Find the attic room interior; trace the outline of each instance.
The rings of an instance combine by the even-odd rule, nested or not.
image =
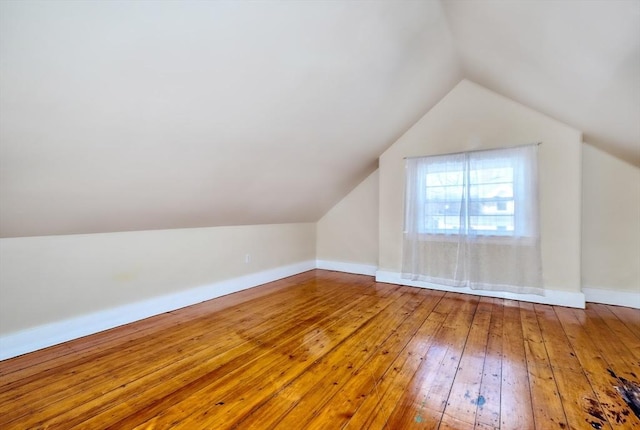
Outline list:
[[[5,429],[572,429],[640,429],[640,0],[174,1],[4,0],[0,2],[0,428]]]

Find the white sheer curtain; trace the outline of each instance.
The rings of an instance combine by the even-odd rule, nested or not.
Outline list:
[[[439,156],[410,158],[406,159],[405,222],[403,252],[403,278],[439,284],[479,289],[543,295],[538,210],[537,144],[511,148],[471,152]]]

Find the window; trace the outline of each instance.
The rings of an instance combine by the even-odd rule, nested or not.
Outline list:
[[[405,218],[403,237],[402,277],[407,279],[451,286],[532,294],[543,294],[538,221],[538,200],[537,145],[527,145],[521,147],[406,159]]]
[[[418,233],[434,235],[509,236],[530,236],[533,227],[527,224],[531,208],[528,183],[530,179],[526,161],[521,150],[503,149],[440,156],[413,158],[407,160],[407,169],[414,169],[415,186],[407,186],[408,192],[419,193],[415,197]]]
[[[448,167],[456,170],[440,170],[437,162],[427,166],[425,191],[426,195],[424,213],[425,219],[425,233],[472,233],[483,235],[512,235],[515,227],[514,218],[515,213],[514,192],[514,172],[509,158],[505,158],[495,165],[472,169],[467,169],[464,163]]]

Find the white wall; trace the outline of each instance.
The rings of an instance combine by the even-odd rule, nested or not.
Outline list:
[[[581,136],[580,132],[469,81],[463,80],[431,110],[425,115],[380,157],[379,200],[379,267],[382,271],[401,272],[403,215],[404,157],[431,155],[540,142],[539,155],[542,260],[543,264],[545,289],[580,293]]]
[[[217,283],[310,260],[312,269],[315,256],[315,223],[222,227],[58,236],[50,236],[0,239],[0,336],[152,299],[165,295],[187,294],[194,289],[209,286],[208,294],[215,294]],[[246,264],[246,254],[250,254],[250,262]]]
[[[319,220],[317,226],[316,258],[321,261],[368,265],[377,267],[378,251],[378,170],[372,173]]]
[[[582,284],[585,289],[595,289],[633,293],[640,296],[640,169],[616,158],[589,145],[584,145],[583,150],[582,252]],[[640,305],[640,297],[636,297],[636,306]]]
[[[577,165],[581,157],[576,145],[579,136],[574,131],[565,129],[552,121],[545,133],[536,132],[549,119],[528,111],[532,124],[524,127],[522,118],[512,126],[534,134],[528,138],[546,141],[541,147],[541,176],[545,188],[543,205],[546,209],[546,231],[555,231],[553,238],[546,234],[543,242],[547,264],[547,287],[554,278],[559,290],[583,291],[587,301],[615,304],[640,308],[640,169],[586,144],[582,144],[582,169]],[[353,269],[348,263],[378,264],[373,255],[379,242],[370,241],[365,233],[372,229],[372,207],[379,203],[378,194],[381,187],[389,187],[385,194],[388,202],[391,197],[393,201],[375,209],[397,218],[398,212],[393,205],[403,205],[398,180],[403,175],[397,172],[397,162],[394,180],[379,184],[379,171],[374,182],[370,176],[318,222],[317,257],[320,261],[330,261],[335,269],[349,271]],[[486,129],[496,122],[487,122],[487,117],[477,116],[473,121],[474,134],[470,132],[468,123],[463,130],[441,131],[437,138],[465,140],[468,145],[454,145],[452,151],[480,147],[488,133],[497,133],[498,139],[507,126],[501,118],[495,131]],[[411,130],[402,139],[413,141],[423,150],[421,140],[429,138],[429,147],[436,146],[437,151],[442,151],[443,144],[433,141],[427,118],[423,118],[416,126],[421,131]],[[382,269],[398,270],[400,254],[394,247],[383,246],[379,250],[386,262]],[[439,106],[442,111],[437,119],[451,124],[454,114]],[[501,99],[491,94],[494,103],[475,100],[475,104],[487,109]],[[398,230],[380,230],[380,237],[393,236]],[[582,187],[581,211],[576,214],[576,201]],[[574,219],[565,215],[567,195]],[[580,250],[576,250],[576,233],[580,226]],[[502,100],[503,107],[511,110],[512,101]],[[569,280],[570,288],[563,288],[561,277]],[[564,146],[560,143],[550,148],[550,143],[566,140],[569,144]],[[582,171],[581,183],[576,183],[576,171]],[[557,268],[566,263],[571,269],[563,272]],[[455,94],[451,97],[464,103],[464,97]],[[549,274],[549,260],[556,258],[551,267],[555,271]],[[580,282],[575,274],[579,266]],[[474,92],[481,94],[484,90],[476,88]],[[465,82],[464,86],[474,88],[472,84]],[[514,132],[515,137],[523,132]]]

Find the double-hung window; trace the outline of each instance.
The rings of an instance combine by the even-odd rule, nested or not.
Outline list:
[[[402,277],[410,279],[453,286],[534,294],[542,293],[542,274],[539,242],[537,180],[537,144],[520,147],[406,159],[405,218],[403,245]]]
[[[528,223],[532,197],[527,163],[522,152],[515,148],[426,157],[407,159],[407,167],[415,178],[413,183],[407,191],[414,194],[416,216],[414,220],[418,233],[434,235],[505,236],[519,237],[532,235],[534,227]]]

